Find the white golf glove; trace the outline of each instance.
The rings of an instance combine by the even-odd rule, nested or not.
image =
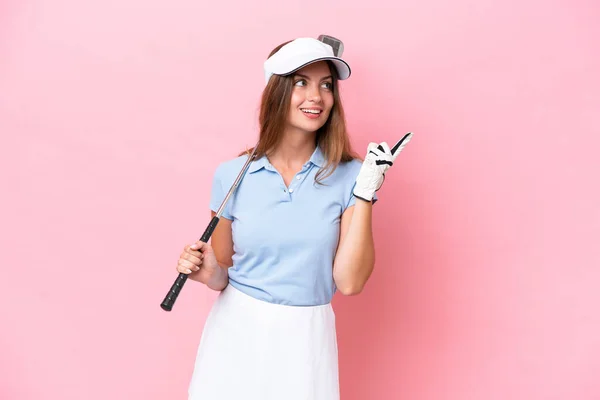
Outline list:
[[[393,164],[397,156],[411,139],[413,134],[409,132],[399,141],[391,149],[385,141],[380,144],[372,143],[368,144],[367,154],[357,177],[353,193],[357,197],[369,202],[373,199],[375,192],[381,188],[385,178],[385,173]]]

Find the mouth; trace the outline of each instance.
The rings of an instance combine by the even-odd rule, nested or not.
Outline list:
[[[321,109],[317,108],[300,108],[300,109],[304,115],[310,118],[317,118],[321,115],[322,111]]]

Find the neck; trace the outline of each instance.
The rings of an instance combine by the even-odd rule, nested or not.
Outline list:
[[[269,156],[271,164],[285,168],[296,169],[301,168],[303,164],[309,160],[315,150],[316,146],[315,142],[316,138],[316,132],[285,131],[279,144]]]

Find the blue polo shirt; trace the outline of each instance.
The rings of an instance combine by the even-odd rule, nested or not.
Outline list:
[[[340,164],[332,175],[323,180],[324,186],[315,183],[315,176],[319,169],[325,166],[326,161],[321,150],[318,146],[309,160],[295,176],[287,188],[280,173],[270,164],[266,156],[252,162],[246,174],[225,207],[222,217],[232,221],[232,234],[234,246],[233,265],[228,271],[230,284],[241,291],[255,298],[278,304],[301,306],[323,305],[330,302],[336,290],[333,278],[333,263],[339,239],[341,215],[349,207],[355,204],[356,200],[352,193],[362,162],[358,160]],[[218,164],[214,175],[209,208],[216,212],[225,196],[241,170],[248,156],[244,155]]]

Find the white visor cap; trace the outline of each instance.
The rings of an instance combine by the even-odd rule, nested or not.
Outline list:
[[[351,72],[350,66],[342,59],[334,55],[333,47],[317,39],[311,38],[298,38],[285,45],[264,62],[264,66],[265,82],[268,83],[271,75],[288,75],[306,66],[315,62],[328,60],[333,63],[337,71],[340,80],[349,79]]]

